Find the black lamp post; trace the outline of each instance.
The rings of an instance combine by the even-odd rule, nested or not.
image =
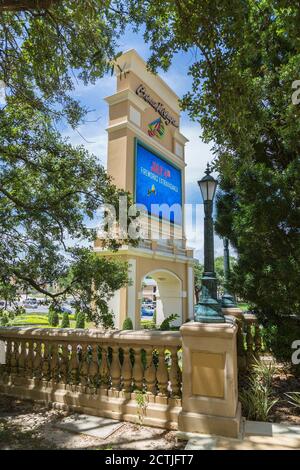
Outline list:
[[[208,289],[209,293],[213,298],[217,299],[217,282],[214,264],[214,231],[212,214],[213,210],[213,202],[217,186],[217,182],[211,175],[211,170],[209,164],[207,164],[206,174],[198,183],[201,191],[204,204],[204,210],[205,214],[204,223],[204,272],[202,280],[202,285],[205,285]]]
[[[211,175],[211,169],[208,163],[205,175],[198,183],[201,191],[204,204],[204,210],[205,214],[204,223],[204,272],[202,278],[202,286],[200,299],[199,303],[195,305],[195,320],[200,322],[211,323],[217,323],[226,321],[221,313],[221,306],[217,299],[217,282],[214,264],[214,233],[212,213],[213,211],[213,202],[217,186],[217,182]]]

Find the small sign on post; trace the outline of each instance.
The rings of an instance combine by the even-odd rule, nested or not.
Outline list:
[[[6,357],[5,346],[5,342],[0,340],[0,364],[6,364]]]

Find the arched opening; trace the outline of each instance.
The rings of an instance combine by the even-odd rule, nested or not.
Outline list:
[[[142,290],[140,310],[141,316],[141,320],[154,320],[157,326],[161,324],[165,318],[169,317],[172,313],[178,315],[178,318],[171,325],[178,326],[182,324],[182,282],[175,274],[168,270],[161,269],[150,272],[142,279]]]

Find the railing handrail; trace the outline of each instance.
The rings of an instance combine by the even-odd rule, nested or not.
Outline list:
[[[258,320],[256,315],[252,313],[249,313],[243,312],[243,318],[245,322],[254,323],[256,323]]]
[[[42,340],[52,340],[64,342],[76,341],[83,342],[92,342],[115,343],[120,345],[125,344],[147,345],[176,346],[181,346],[181,333],[178,331],[132,330],[113,330],[105,331],[98,329],[45,328],[7,327],[0,327],[0,339],[4,340],[8,338],[18,338]]]

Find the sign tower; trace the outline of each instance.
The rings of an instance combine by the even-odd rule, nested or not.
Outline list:
[[[135,329],[139,328],[145,287],[149,278],[155,285],[156,316],[158,324],[171,314],[178,314],[177,325],[193,317],[194,297],[193,250],[187,248],[184,231],[185,175],[185,146],[187,139],[180,133],[180,113],[178,97],[160,77],[149,72],[144,61],[135,50],[130,50],[118,58],[115,70],[117,81],[117,92],[106,98],[109,108],[107,172],[111,175],[116,186],[132,193],[134,201],[138,206],[143,208],[142,227],[142,240],[137,247],[124,246],[115,254],[103,249],[100,239],[96,240],[94,249],[99,255],[120,256],[129,263],[130,285],[119,290],[109,304],[115,315],[115,327],[121,328],[125,317],[131,317]]]

